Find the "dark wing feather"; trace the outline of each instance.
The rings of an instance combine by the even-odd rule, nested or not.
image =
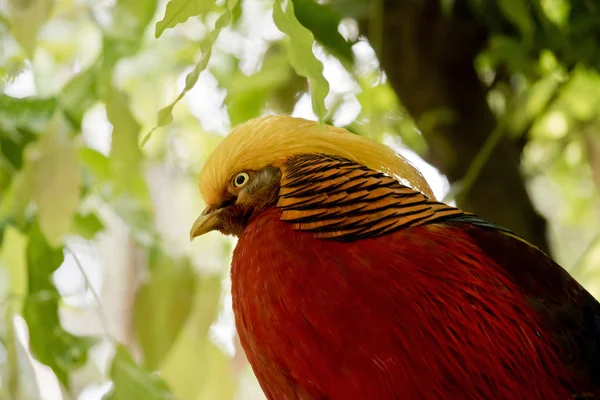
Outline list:
[[[316,237],[332,240],[355,241],[389,234],[400,229],[422,225],[458,225],[476,241],[481,249],[497,261],[526,295],[535,310],[543,315],[561,348],[565,362],[574,373],[591,383],[590,393],[574,393],[573,397],[581,399],[600,399],[600,304],[561,267],[537,248],[509,230],[458,209],[436,201],[402,184],[395,178],[343,158],[317,154],[302,154],[290,158],[281,168],[282,174],[278,205],[282,210],[282,220],[292,223],[295,229],[313,232]]]
[[[446,219],[442,224],[457,225],[471,236],[483,251],[488,254],[506,271],[528,297],[532,307],[544,317],[564,353],[563,358],[570,368],[590,380],[595,387],[600,388],[600,303],[560,266],[536,247],[509,231],[494,224],[473,216],[466,218],[460,217]],[[578,393],[576,398],[600,398],[600,391],[593,393]]]

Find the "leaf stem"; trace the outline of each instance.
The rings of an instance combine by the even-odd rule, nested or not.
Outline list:
[[[85,271],[81,262],[77,255],[69,246],[65,244],[65,248],[72,256],[86,284],[86,288],[90,290],[98,306],[98,313],[101,320],[105,338],[109,339],[111,341],[115,341],[110,333],[110,328],[108,320],[103,310],[103,305],[101,300],[94,288],[89,277]]]
[[[505,128],[499,123],[487,138],[484,144],[480,149],[472,161],[462,180],[454,188],[454,190],[450,190],[443,199],[443,202],[446,203],[455,199],[459,196],[468,192],[478,178],[481,171],[491,155],[493,151],[505,135]]]

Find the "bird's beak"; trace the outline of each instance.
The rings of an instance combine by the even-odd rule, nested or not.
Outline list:
[[[190,233],[190,240],[209,232],[215,229],[218,222],[218,215],[221,213],[222,209],[215,209],[209,206],[203,211],[200,217],[197,218],[192,227]]]

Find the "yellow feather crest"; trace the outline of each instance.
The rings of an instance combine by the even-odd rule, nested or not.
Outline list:
[[[432,191],[424,178],[418,170],[404,158],[387,146],[370,139],[353,134],[342,128],[325,125],[321,129],[318,122],[287,116],[267,116],[251,120],[235,128],[215,149],[207,160],[200,174],[200,192],[206,203],[212,205],[218,204],[231,179],[239,172],[249,170],[257,170],[270,165],[279,166],[292,155],[304,153],[318,153],[344,157],[394,177],[406,185],[422,192],[430,198],[435,199]]]

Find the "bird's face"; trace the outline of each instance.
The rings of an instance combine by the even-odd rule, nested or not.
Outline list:
[[[193,225],[190,234],[191,239],[211,231],[216,230],[228,235],[240,236],[251,218],[263,211],[270,206],[275,205],[277,201],[280,185],[281,172],[276,166],[267,166],[257,170],[245,170],[234,173],[224,189],[222,195],[215,204],[209,204]]]
[[[192,239],[210,231],[217,230],[225,234],[240,236],[251,219],[269,207],[277,204],[282,181],[282,169],[287,161],[295,155],[306,154],[319,154],[342,157],[373,169],[393,176],[410,186],[434,198],[428,185],[422,176],[409,162],[385,145],[351,133],[344,129],[330,126],[319,126],[317,122],[285,116],[270,116],[252,120],[234,129],[215,149],[206,162],[200,175],[200,191],[207,205],[201,215],[194,223],[190,233]]]

